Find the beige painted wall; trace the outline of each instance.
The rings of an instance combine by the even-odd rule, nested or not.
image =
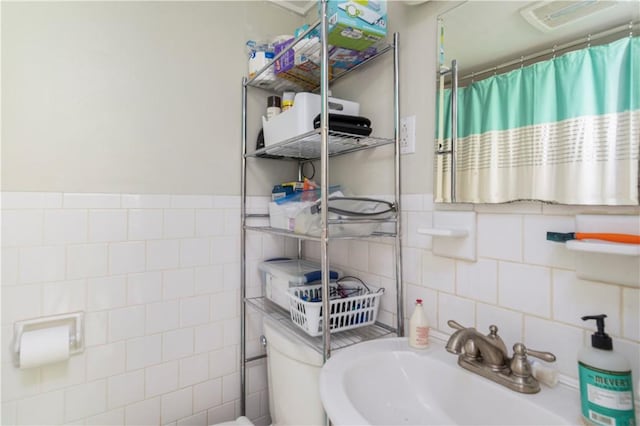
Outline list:
[[[246,74],[245,39],[291,32],[303,19],[264,1],[222,2],[2,3],[2,189],[6,191],[38,191],[239,194],[240,146],[241,77]],[[404,193],[428,193],[432,191],[435,76],[435,25],[438,12],[451,6],[450,2],[432,2],[410,7],[401,2],[389,2],[390,39],[394,30],[400,33],[401,116],[416,115],[416,154],[402,155],[402,189]],[[375,135],[389,137],[393,136],[392,54],[388,54],[361,72],[354,73],[333,87],[334,95],[360,101],[362,114],[372,119]],[[390,193],[393,189],[392,150],[388,148],[341,157],[331,162],[331,182],[341,183],[357,194]],[[274,182],[294,178],[296,166],[287,162],[260,160],[259,167],[249,167],[249,193],[266,194]],[[250,89],[248,143],[253,147],[266,92]]]
[[[280,34],[299,25],[302,18],[263,1],[221,2],[85,2],[2,3],[2,191],[118,192],[159,193],[238,194],[240,177],[240,138],[241,78],[246,74],[245,39]],[[250,192],[265,192],[273,182],[292,177],[293,165],[266,161],[260,169],[254,168],[250,174]],[[253,112],[262,111],[264,93],[258,90],[249,97]],[[250,120],[249,143],[254,145],[258,121]]]
[[[429,2],[415,6],[408,6],[401,2],[389,2],[389,35],[399,31],[400,73],[400,112],[402,117],[416,115],[416,153],[401,156],[402,177],[402,192],[406,194],[431,193],[433,182],[433,152],[435,120],[436,24],[437,15],[452,6],[453,2]],[[349,99],[358,99],[361,105],[361,114],[371,119],[375,136],[393,137],[393,65],[391,53],[377,62],[362,72],[353,74],[336,84],[333,94]],[[392,150],[386,149],[360,152],[353,156],[345,156],[332,163],[331,177],[332,183],[341,183],[357,194],[369,194],[392,193],[393,187]]]

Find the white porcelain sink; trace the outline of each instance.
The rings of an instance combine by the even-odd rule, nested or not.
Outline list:
[[[366,342],[335,352],[320,372],[320,394],[326,412],[334,425],[436,425],[450,424],[465,425],[544,425],[581,424],[579,396],[577,390],[561,385],[554,388],[543,387],[540,393],[532,395],[520,394],[465,370],[457,365],[457,356],[446,352],[441,343],[432,342],[430,348],[423,350],[415,350],[409,347],[406,338],[394,338]]]

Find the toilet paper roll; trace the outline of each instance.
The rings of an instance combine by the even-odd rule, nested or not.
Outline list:
[[[67,325],[53,327],[40,329],[26,332],[22,334],[20,345],[20,368],[30,368],[61,361],[69,358],[69,326]]]

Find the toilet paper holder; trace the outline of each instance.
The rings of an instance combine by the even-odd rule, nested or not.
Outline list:
[[[16,367],[20,367],[20,354],[22,337],[23,333],[36,330],[60,326],[68,325],[69,329],[69,355],[80,353],[84,351],[84,311],[77,311],[79,312],[68,313],[37,318],[18,321],[14,322],[13,362]]]

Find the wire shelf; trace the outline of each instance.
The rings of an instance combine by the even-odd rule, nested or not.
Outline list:
[[[283,52],[275,56],[273,60],[246,81],[245,85],[276,92],[287,91],[308,91],[313,92],[318,90],[320,85],[320,73],[321,43],[318,38],[313,36],[315,30],[321,22],[317,21],[311,28],[294,40],[285,48]],[[330,83],[342,77],[352,71],[393,49],[392,45],[383,40],[363,52],[356,61],[353,57],[346,59],[340,56],[343,50],[329,46],[329,79]],[[295,64],[291,69],[281,72],[275,73],[275,63],[293,48],[296,58],[306,58],[304,62]]]
[[[254,231],[266,233],[274,235],[296,238],[302,240],[317,241],[321,241],[321,237],[295,233],[295,232],[277,228],[273,228],[268,226],[245,226],[245,229],[249,231]],[[382,238],[395,237],[396,234],[391,232],[375,232],[368,236],[329,236],[330,239],[355,239],[360,240],[368,238]],[[389,220],[388,223],[394,223],[396,220]]]
[[[290,313],[263,297],[258,297],[254,298],[245,298],[246,303],[276,321],[279,325],[302,343],[314,349],[320,353],[323,353],[323,345],[322,336],[312,337],[306,334],[291,321]],[[341,349],[362,342],[379,338],[386,336],[395,335],[396,330],[379,322],[375,324],[354,329],[331,334],[331,350]]]
[[[316,160],[320,158],[321,152],[321,145],[320,128],[309,132],[246,154],[245,157],[258,157],[279,158],[303,160]],[[333,131],[329,131],[329,139],[328,144],[329,156],[335,156],[361,150],[373,148],[394,143],[393,139],[368,136],[357,135]]]

